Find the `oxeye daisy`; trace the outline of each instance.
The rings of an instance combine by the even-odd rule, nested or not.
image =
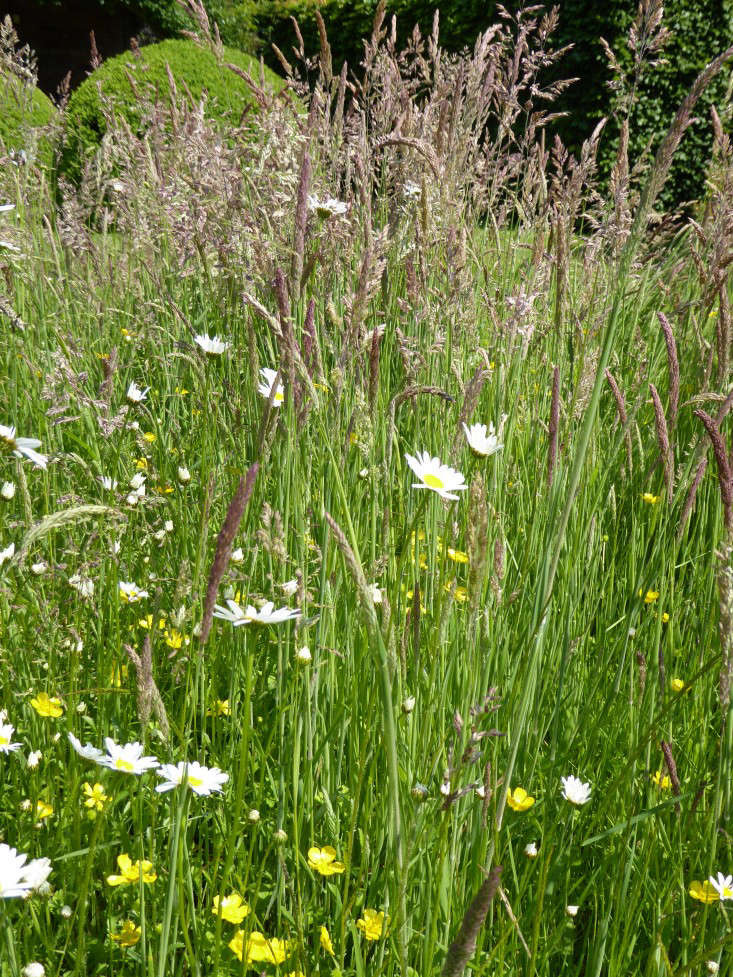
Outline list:
[[[38,439],[21,437],[16,437],[15,428],[11,426],[0,425],[0,443],[4,443],[7,448],[18,458],[24,457],[33,462],[36,467],[45,469],[48,461],[48,457],[37,452],[35,449],[40,447],[41,443]]]
[[[590,783],[583,782],[571,774],[570,776],[561,778],[563,797],[571,803],[577,806],[583,805],[590,799],[591,791],[591,787]]]
[[[125,603],[135,603],[149,596],[147,591],[138,587],[136,583],[119,581],[119,591],[120,599]]]
[[[244,610],[234,600],[226,599],[227,608],[215,604],[214,617],[230,621],[235,628],[249,623],[266,624],[276,624],[291,619],[298,618],[301,613],[299,609],[281,608],[275,609],[273,602],[266,602],[259,610],[249,604]]]
[[[501,450],[503,446],[499,440],[495,433],[493,424],[489,423],[488,427],[484,424],[474,424],[469,427],[464,423],[462,424],[468,445],[474,453],[483,457],[487,457]]]
[[[718,894],[720,900],[724,901],[733,899],[733,875],[724,876],[722,872],[718,872],[716,877],[710,876],[708,882]]]
[[[229,348],[230,344],[224,341],[219,336],[210,337],[207,335],[196,335],[194,338],[195,343],[208,355],[221,355]]]
[[[183,761],[176,764],[161,764],[156,773],[164,781],[156,786],[156,791],[160,793],[168,791],[183,784],[189,786],[194,793],[200,796],[208,796],[222,791],[224,784],[229,780],[229,775],[216,767],[208,768],[195,761],[191,763]]]
[[[20,853],[6,844],[0,842],[0,899],[19,898],[25,898],[33,891],[38,888],[46,881],[51,870],[51,864],[48,858],[35,859],[28,863],[26,854]]]
[[[262,368],[260,371],[261,382],[258,387],[258,391],[264,398],[269,400],[272,394],[272,405],[278,407],[283,403],[284,397],[284,388],[282,384],[278,382],[273,395],[272,391],[277,377],[277,372],[269,368]]]
[[[133,380],[130,384],[127,390],[126,397],[129,402],[135,404],[141,403],[145,399],[150,388],[146,387],[143,389],[139,388]]]
[[[14,733],[15,728],[13,725],[0,720],[0,754],[6,754],[17,751],[21,746],[21,744],[12,742],[12,738]]]
[[[331,197],[324,200],[319,199],[316,195],[308,195],[307,202],[309,210],[314,211],[321,217],[328,218],[335,216],[341,216],[347,213],[348,209],[348,204],[335,198]]]
[[[463,475],[455,469],[441,463],[438,458],[430,456],[428,452],[420,452],[414,457],[408,454],[404,455],[408,464],[420,481],[413,484],[412,488],[428,488],[434,491],[443,499],[455,501],[460,497],[452,493],[465,490],[467,486]]]

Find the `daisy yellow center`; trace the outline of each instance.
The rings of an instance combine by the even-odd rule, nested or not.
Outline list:
[[[10,743],[10,739],[7,737],[0,735],[0,746],[7,745]]]
[[[423,476],[423,480],[426,485],[431,488],[441,489],[444,488],[444,482],[437,476],[433,474],[427,474]]]
[[[128,772],[134,772],[134,764],[124,758],[118,757],[115,762],[116,769],[121,770]]]
[[[279,391],[275,393],[274,400],[275,403],[280,403],[283,401],[284,397],[284,393]]]
[[[191,776],[191,774],[188,778],[188,784],[192,787],[200,787],[203,783],[203,779],[199,777]]]
[[[722,893],[722,898],[729,899],[733,898],[733,889],[728,886],[724,886]]]

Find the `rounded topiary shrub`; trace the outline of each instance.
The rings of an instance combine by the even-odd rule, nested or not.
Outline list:
[[[3,71],[0,75],[0,140],[5,153],[23,151],[29,159],[44,167],[50,165],[53,159],[53,146],[44,129],[51,123],[56,111],[54,105],[48,97],[34,85],[27,84],[14,74]]]
[[[227,61],[245,70],[258,84],[261,67],[255,58],[232,48],[224,47],[221,64],[209,49],[204,49],[191,40],[172,39],[131,51],[107,60],[88,77],[73,93],[68,104],[65,123],[65,144],[60,163],[61,172],[74,181],[78,180],[85,159],[92,155],[100,145],[107,128],[104,102],[110,103],[116,112],[124,117],[134,131],[140,128],[143,115],[141,101],[153,92],[156,99],[168,99],[170,93],[169,68],[180,94],[187,90],[195,100],[205,92],[207,96],[206,112],[209,119],[236,122],[246,106],[255,102],[247,83],[224,65]],[[275,90],[283,85],[282,80],[269,69],[265,69],[265,83]]]

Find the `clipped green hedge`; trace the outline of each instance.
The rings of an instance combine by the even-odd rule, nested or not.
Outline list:
[[[152,86],[158,98],[168,98],[170,91],[167,69],[168,65],[180,91],[186,86],[194,98],[198,99],[205,90],[208,95],[206,110],[210,120],[236,121],[245,107],[253,102],[253,97],[245,81],[218,62],[213,54],[190,40],[168,40],[141,48],[138,53],[128,52],[107,60],[76,89],[69,100],[65,123],[65,144],[60,163],[61,172],[74,181],[78,181],[83,162],[97,150],[106,131],[106,123],[102,100],[109,99],[134,130],[141,126],[140,103],[130,82],[131,75],[141,95]],[[259,63],[255,58],[232,48],[224,48],[223,59],[249,72],[256,81],[259,77]],[[282,85],[282,79],[266,68],[266,82],[275,89]]]
[[[0,139],[6,151],[24,149],[29,156],[35,155],[35,163],[48,167],[53,161],[53,147],[43,130],[52,120],[56,112],[54,105],[44,93],[34,86],[26,86],[16,75],[4,74],[0,76]]]
[[[653,152],[700,70],[729,44],[733,35],[733,0],[664,0],[664,22],[674,34],[672,40],[662,53],[667,62],[647,71],[640,89],[640,98],[631,120],[630,156],[632,164],[650,139]],[[606,0],[602,3],[590,3],[586,0],[560,0],[560,27],[554,38],[556,46],[573,44],[555,74],[560,77],[580,78],[553,107],[569,114],[556,123],[556,130],[571,150],[577,153],[584,138],[591,133],[597,121],[611,110],[611,98],[606,84],[611,78],[598,38],[604,37],[627,65],[630,61],[625,40],[637,9],[637,0]],[[364,50],[360,39],[370,33],[377,0],[260,0],[257,10],[256,29],[268,48],[273,41],[289,56],[295,39],[290,16],[298,18],[308,54],[314,54],[320,49],[314,11],[319,8],[326,23],[336,72],[345,59],[356,73]],[[486,0],[388,0],[387,11],[397,15],[399,34],[403,41],[416,22],[424,33],[429,32],[435,7],[440,7],[441,43],[448,51],[473,46],[477,34],[498,20],[496,4]],[[687,132],[677,154],[661,201],[668,206],[702,195],[711,144],[710,105],[721,103],[731,71],[720,73],[697,105],[695,125]],[[608,174],[616,154],[618,127],[613,120],[602,138],[599,161],[602,174]],[[517,11],[521,0],[502,0],[509,11]]]

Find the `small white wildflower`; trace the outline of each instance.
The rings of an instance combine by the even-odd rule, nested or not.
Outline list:
[[[248,813],[248,820],[252,823],[257,823],[260,819],[260,812],[256,809],[251,809]]]
[[[75,574],[69,578],[69,584],[80,593],[81,597],[91,597],[94,592],[94,584],[92,580],[79,574]]]
[[[73,912],[72,907],[66,904],[61,907],[59,911],[62,918],[67,919],[71,918]]]
[[[402,704],[402,710],[404,714],[409,714],[415,709],[416,700],[414,696],[410,696],[405,698]]]
[[[305,665],[311,663],[312,659],[312,655],[309,648],[307,646],[303,646],[296,651],[296,659],[299,664]]]
[[[277,372],[269,368],[262,368],[260,371],[261,382],[258,386],[258,391],[262,397],[268,400],[272,397],[272,406],[278,407],[284,402],[284,388],[282,384],[278,382],[276,386]]]
[[[480,784],[474,788],[474,792],[479,798],[483,800],[485,798],[486,792],[485,786],[482,784]]]
[[[474,453],[483,457],[487,457],[501,450],[503,447],[495,433],[493,424],[489,424],[488,431],[486,424],[474,424],[470,427],[463,423],[463,429],[469,446]]]
[[[571,803],[577,806],[584,805],[590,799],[591,793],[591,787],[590,783],[584,782],[572,775],[565,777],[561,777],[562,789],[563,797]]]
[[[86,703],[82,699],[77,705],[76,709],[77,713],[82,714],[86,713],[87,707]]]
[[[450,781],[445,780],[441,783],[440,790],[441,795],[446,796],[450,794],[451,790]]]
[[[146,386],[144,389],[140,389],[134,381],[129,384],[126,396],[128,401],[134,404],[141,403],[145,398],[150,388]]]
[[[139,472],[134,475],[130,481],[130,486],[134,491],[138,492],[142,489],[144,495],[145,484],[146,480],[146,476],[140,472]]]
[[[32,564],[30,569],[33,574],[38,576],[42,575],[47,572],[48,567],[47,563],[43,561],[39,561],[39,562]]]
[[[719,965],[716,961],[711,959],[711,960],[706,961],[706,967],[709,973],[713,974],[717,974],[719,970]]]
[[[180,484],[186,484],[191,481],[191,475],[189,471],[186,467],[179,467],[177,471],[177,477]]]
[[[26,798],[20,803],[20,808],[23,812],[27,812],[31,810],[32,805],[30,799]]]
[[[298,586],[298,580],[295,578],[281,584],[280,587],[283,592],[286,596],[293,596],[297,592]]]
[[[116,539],[111,542],[110,547],[110,551],[113,556],[119,554],[121,547],[120,540]]]
[[[579,909],[579,905],[566,905],[566,913],[571,917],[575,917]]]
[[[376,605],[382,604],[383,600],[383,595],[381,590],[375,582],[369,585],[370,596],[373,602]]]
[[[166,520],[164,524],[164,527],[165,531],[169,533],[173,531],[174,527],[173,521],[171,520]]]
[[[322,201],[316,195],[310,194],[307,200],[308,207],[311,211],[315,211],[320,217],[326,218],[345,215],[349,209],[347,203],[332,197],[326,199]]]
[[[15,543],[10,543],[6,548],[0,551],[0,565],[1,567],[4,563],[12,558],[15,552]]]
[[[36,467],[45,469],[48,462],[48,457],[38,453],[35,449],[40,447],[41,443],[38,439],[21,437],[16,437],[15,432],[15,427],[0,425],[0,442],[3,442],[13,453],[15,457],[22,458],[24,457],[33,462]]]
[[[23,977],[45,977],[45,969],[42,963],[36,961],[32,961],[25,966],[21,972]]]
[[[224,341],[219,336],[210,337],[207,335],[196,335],[194,338],[195,343],[208,355],[221,355],[229,348],[230,344]]]
[[[527,857],[532,858],[536,858],[538,854],[538,850],[536,842],[529,842],[525,847],[524,852]]]
[[[241,564],[244,560],[244,555],[243,550],[241,547],[232,551],[230,557],[230,561],[235,564]]]
[[[4,482],[0,490],[0,495],[5,501],[10,501],[14,498],[16,490],[16,485],[12,482]]]
[[[275,832],[273,837],[275,842],[279,844],[284,844],[287,840],[287,833],[281,828]]]
[[[118,484],[116,480],[108,476],[97,476],[103,488],[107,491],[112,491],[116,490]]]
[[[27,760],[27,764],[29,768],[33,769],[37,768],[42,757],[41,751],[33,751],[28,754]]]

